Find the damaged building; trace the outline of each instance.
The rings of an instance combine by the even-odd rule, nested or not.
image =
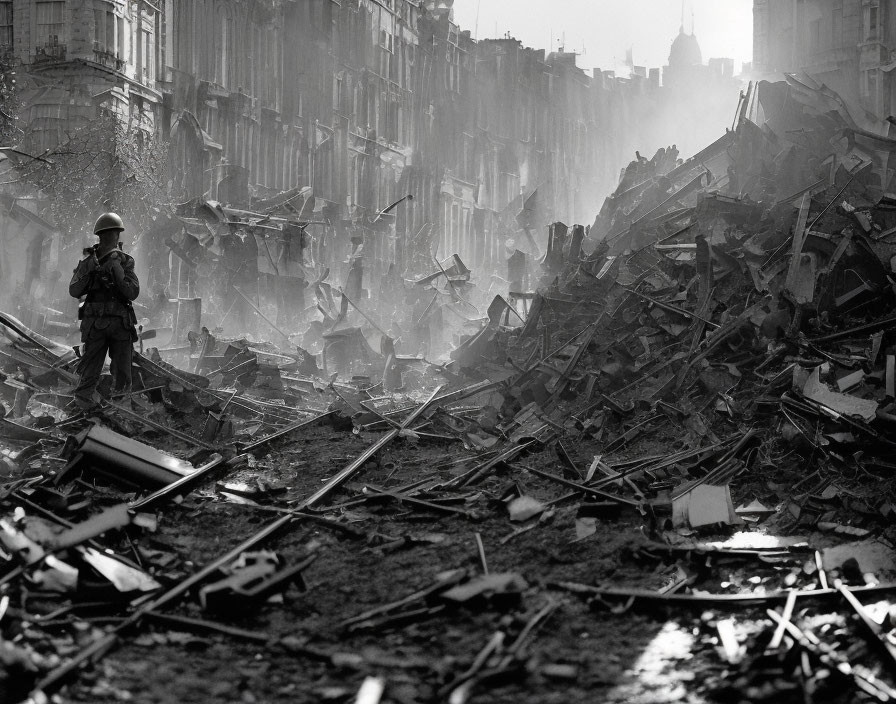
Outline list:
[[[27,135],[27,153],[42,154],[103,114],[114,114],[131,134],[146,133],[167,147],[165,178],[153,175],[168,201],[145,209],[148,194],[103,193],[108,208],[134,212],[135,253],[147,290],[176,299],[206,295],[209,318],[216,324],[234,301],[204,284],[226,257],[241,259],[239,272],[230,274],[272,318],[284,299],[306,290],[316,274],[328,269],[333,282],[342,284],[354,259],[363,252],[367,290],[376,291],[389,273],[413,278],[428,271],[433,252],[482,262],[481,275],[506,276],[506,261],[517,249],[538,257],[546,224],[561,218],[586,221],[597,206],[593,194],[610,190],[629,154],[645,144],[667,145],[668,126],[661,129],[644,117],[673,103],[695,115],[692,90],[716,84],[723,105],[735,97],[739,83],[723,71],[675,83],[676,72],[694,78],[694,68],[673,51],[667,72],[672,89],[660,87],[659,72],[636,72],[628,79],[595,69],[593,78],[577,67],[575,53],[529,49],[513,38],[476,41],[453,21],[449,4],[395,0],[149,3],[119,0],[90,3],[19,1],[2,3],[11,28],[12,54],[24,70],[20,124]],[[239,234],[222,239],[223,231],[200,236],[218,223],[196,224],[206,202],[231,209],[227,226]],[[81,245],[75,237],[45,251],[43,271],[64,270]],[[78,202],[79,219],[65,216],[61,230],[85,228],[91,203]],[[130,168],[123,180],[147,181],[145,170]],[[28,207],[54,223],[40,199]],[[254,321],[251,311],[238,299],[238,318]]]
[[[357,273],[341,290],[316,280],[313,295],[327,322],[320,352],[204,330],[189,332],[190,348],[139,346],[133,392],[105,397],[98,411],[74,414],[67,404],[78,375],[76,352],[0,313],[0,468],[6,475],[0,496],[1,684],[9,701],[44,701],[51,693],[77,702],[136,696],[227,701],[240,692],[258,700],[464,701],[487,696],[511,700],[630,701],[672,684],[684,696],[803,702],[808,691],[837,701],[896,700],[896,669],[889,644],[896,577],[892,430],[896,415],[895,273],[896,197],[892,193],[894,139],[862,131],[833,91],[790,75],[785,81],[752,83],[737,104],[736,126],[683,161],[670,148],[631,162],[590,226],[550,224],[544,256],[507,298],[495,294],[481,315],[473,315],[472,270],[458,254],[434,262],[431,273],[413,282],[429,303],[410,320],[466,315],[469,333],[442,355],[407,354],[420,330],[384,331],[357,294]],[[203,200],[184,221],[194,230],[247,217],[246,211]],[[216,673],[215,688],[196,687],[195,669]]]
[[[896,60],[893,47],[896,36],[896,18],[892,4],[884,0],[816,0],[812,2],[774,2],[770,0],[757,0],[754,4],[754,70],[763,77],[803,71],[835,91],[850,104],[861,106],[853,118],[861,124],[876,123],[870,128],[886,134],[890,126],[882,120],[896,111],[893,77]]]
[[[170,137],[176,198],[146,241],[162,295],[144,297],[140,314],[157,304],[164,315],[140,319],[131,368],[134,388],[117,389],[105,374],[95,407],[73,408],[81,351],[47,313],[27,319],[0,309],[0,700],[14,702],[194,701],[395,703],[501,701],[896,702],[896,441],[896,140],[879,117],[808,70],[752,81],[728,103],[704,108],[734,116],[696,149],[682,154],[676,142],[627,153],[622,170],[594,165],[620,145],[590,131],[663,98],[656,72],[625,83],[603,73],[585,77],[571,53],[534,51],[509,38],[475,41],[452,23],[447,2],[271,2],[167,3],[162,28],[168,60],[157,121]],[[669,58],[671,84],[732,79],[724,62],[703,64],[696,38],[681,28]],[[60,240],[19,194],[2,204],[35,243]],[[232,42],[267,54],[257,65],[222,50]],[[664,134],[637,123],[645,142]]]

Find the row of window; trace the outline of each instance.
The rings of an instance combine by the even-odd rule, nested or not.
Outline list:
[[[174,17],[169,20],[172,26],[178,28],[181,38],[177,45],[178,55],[175,64],[194,73],[201,79],[217,84],[233,92],[242,91],[248,95],[259,98],[264,106],[279,110],[282,57],[280,43],[272,37],[264,27],[250,23],[230,13],[229,8],[223,6],[214,13],[211,26],[214,31],[207,31],[208,23],[204,16],[203,6],[185,2],[176,6]]]
[[[855,27],[852,31],[852,39],[847,37],[844,31],[844,9],[842,1],[834,2],[828,17],[816,17],[806,23],[806,45],[809,55],[826,50],[841,48],[845,40],[851,43],[859,41],[867,42],[882,40],[881,8],[878,0],[863,3],[861,28]],[[756,36],[767,37],[769,27],[769,10],[757,13],[756,26]],[[785,30],[792,26],[792,20],[787,10],[780,18],[783,22],[780,28]],[[860,31],[859,37],[855,34]]]
[[[232,91],[241,89],[248,94],[260,98],[264,105],[278,110],[282,109],[280,91],[283,55],[281,46],[262,28],[243,24],[227,7],[222,7],[213,20],[215,32],[203,33],[204,41],[180,45],[184,53],[180,65],[194,67],[203,79],[212,81]],[[383,29],[379,31],[378,42],[365,48],[362,43],[354,42],[345,48],[349,54],[344,58],[359,65],[373,65],[380,75],[401,86],[410,83],[411,68],[414,62],[413,47],[401,43],[394,34]],[[200,13],[184,3],[183,16],[174,19],[175,26],[191,27],[203,24]],[[349,23],[362,20],[358,15],[349,15]],[[334,54],[339,55],[338,47],[330,47]],[[330,35],[337,41],[340,32]],[[373,51],[375,55],[365,56]]]
[[[142,6],[137,17],[127,18],[121,13],[127,10],[125,6],[114,12],[110,3],[97,1],[93,9],[94,30],[93,43],[95,58],[102,62],[110,58],[112,67],[121,69],[125,63],[140,68],[142,75],[138,77],[147,82],[155,80],[156,49],[154,25],[155,17]],[[66,44],[66,2],[62,0],[36,0],[33,7],[33,47],[38,53],[60,57],[64,55]],[[12,47],[13,43],[14,13],[12,0],[0,0],[0,46]]]
[[[795,41],[799,52],[805,52],[806,56],[797,56],[796,64],[822,52],[846,48],[854,48],[858,43],[884,41],[888,21],[885,15],[887,7],[881,5],[880,0],[834,0],[820,16],[806,17],[810,5],[816,7],[823,4],[817,2],[795,6],[784,4],[756,2],[754,29],[757,40],[755,50],[757,63],[763,65],[771,64],[782,70],[794,70],[792,49]]]
[[[334,76],[332,110],[346,116],[351,115],[358,125],[371,127],[382,138],[391,143],[410,143],[410,125],[406,120],[402,103],[403,99],[407,100],[408,94],[390,89],[373,80],[363,88],[361,84],[353,82],[350,78],[346,81],[346,72],[340,72]]]

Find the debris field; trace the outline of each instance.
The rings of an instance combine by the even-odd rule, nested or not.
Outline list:
[[[740,98],[734,128],[686,162],[668,150],[631,162],[591,226],[553,224],[539,261],[520,252],[509,260],[507,295],[496,295],[442,360],[404,354],[353,287],[314,286],[326,323],[319,354],[276,341],[258,342],[205,329],[191,331],[189,348],[148,348],[135,355],[135,391],[105,398],[100,412],[86,416],[70,411],[76,352],[2,314],[0,324],[0,702],[518,702],[889,701],[896,698],[896,561],[894,555],[896,388],[896,195],[890,159],[896,140],[863,131],[831,90],[791,77],[786,82],[753,84]],[[477,309],[472,269],[453,255],[405,286],[433,293],[420,322],[440,307]]]

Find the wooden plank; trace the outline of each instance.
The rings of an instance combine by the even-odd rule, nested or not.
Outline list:
[[[802,196],[797,222],[794,228],[790,262],[788,271],[785,282],[785,288],[792,293],[797,286],[798,275],[800,268],[800,258],[802,253],[802,249],[805,241],[806,227],[811,201],[811,196],[807,193]]]
[[[893,378],[896,376],[896,355],[887,355],[886,360],[886,396],[891,399],[896,397],[896,379]]]

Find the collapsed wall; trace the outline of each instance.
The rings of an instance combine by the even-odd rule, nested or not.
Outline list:
[[[342,290],[318,276],[312,296],[327,324],[316,331],[319,354],[296,348],[289,334],[275,344],[189,331],[191,349],[158,348],[134,356],[141,387],[125,399],[104,399],[102,413],[121,433],[100,429],[83,416],[62,417],[74,374],[74,353],[1,315],[3,469],[45,473],[7,485],[7,498],[27,505],[1,524],[8,583],[30,589],[18,576],[39,574],[51,600],[110,586],[99,578],[75,579],[91,565],[119,591],[140,592],[119,624],[67,651],[70,659],[36,657],[45,622],[31,617],[15,652],[32,667],[23,682],[49,691],[88,660],[112,654],[113,646],[159,609],[196,592],[203,612],[246,619],[273,594],[308,604],[328,595],[311,620],[312,637],[330,646],[337,613],[344,618],[340,646],[362,647],[351,629],[409,628],[401,649],[422,653],[449,628],[482,631],[482,615],[500,607],[525,618],[494,618],[523,643],[549,614],[564,620],[538,654],[551,660],[558,650],[578,667],[562,669],[563,681],[607,674],[605,659],[583,670],[600,647],[583,648],[569,625],[594,622],[601,646],[618,648],[630,607],[663,604],[702,641],[703,659],[727,664],[701,670],[700,692],[794,693],[794,679],[858,688],[884,702],[896,697],[888,682],[887,603],[881,627],[855,597],[892,593],[896,563],[869,544],[892,538],[896,353],[892,260],[896,213],[889,159],[896,142],[860,130],[829,90],[793,81],[752,86],[739,107],[736,128],[682,164],[671,149],[634,161],[590,228],[553,223],[541,261],[515,256],[507,296],[494,295],[486,306],[474,296],[470,268],[457,255],[435,262],[432,272],[411,282],[396,280],[379,297],[397,310],[413,290],[420,302],[387,322],[359,304],[364,262],[352,261]],[[198,515],[208,534],[207,500],[280,514],[240,543],[199,569],[182,559],[183,542],[156,543],[124,584],[82,544],[96,539],[134,549],[123,529],[157,528],[153,510],[224,475],[187,510],[160,516]],[[329,571],[359,567],[365,579],[384,578],[380,591],[342,583],[335,601],[318,582],[298,597],[283,595],[289,581],[310,567],[319,550]],[[441,515],[440,533],[386,539],[393,548],[420,550],[425,559],[369,550],[382,538],[383,508],[368,512],[371,499],[400,503],[388,517],[390,531],[424,511]],[[445,685],[444,664],[432,673],[440,692],[457,691],[493,654],[520,679],[530,655],[502,647],[502,630],[461,677]],[[294,559],[253,552],[268,537],[314,519],[313,539],[282,543]],[[403,346],[444,331],[450,315],[464,319],[467,335],[441,335],[445,355],[401,354]],[[344,595],[358,592],[377,603],[393,593],[401,570],[413,572],[411,596],[372,609]],[[97,482],[129,493],[110,509],[54,487],[89,487],[105,507]],[[201,204],[190,225],[224,224],[242,214]],[[28,534],[37,513],[55,516],[43,503],[75,520]],[[284,626],[294,640],[296,612],[291,604],[265,627]],[[206,463],[198,468],[154,452],[149,441]],[[323,527],[363,540],[353,549],[317,535]],[[173,563],[184,566],[166,587],[147,572]],[[448,565],[465,567],[438,572],[433,585],[420,590],[420,573]],[[342,682],[336,659],[311,648],[291,652],[329,662]],[[223,633],[267,643],[267,636],[212,624]],[[528,678],[531,691],[556,693],[557,681]],[[474,550],[469,523],[487,516]],[[487,570],[493,565],[524,565],[530,574]],[[59,429],[80,426],[82,432],[64,442]],[[852,613],[862,617],[862,637],[853,636]],[[394,442],[394,454],[367,462]],[[477,618],[457,618],[461,604]],[[228,513],[228,530],[244,525]],[[178,627],[210,625],[188,618]],[[782,605],[783,613],[751,607]]]

